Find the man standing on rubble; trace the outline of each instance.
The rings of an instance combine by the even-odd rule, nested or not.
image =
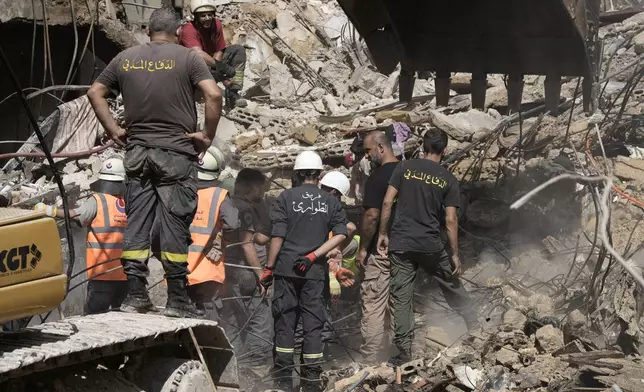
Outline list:
[[[364,150],[367,157],[376,167],[367,180],[365,186],[365,196],[363,200],[364,213],[360,229],[360,247],[357,254],[356,263],[364,268],[364,277],[361,283],[362,315],[361,323],[362,341],[361,352],[366,363],[377,363],[381,358],[382,354],[387,355],[393,323],[391,314],[389,290],[390,268],[388,257],[380,255],[376,250],[379,220],[381,209],[391,176],[399,162],[395,155],[390,138],[383,131],[372,131],[364,138]]]
[[[195,304],[197,308],[205,312],[205,318],[214,321],[219,321],[220,315],[216,304],[224,291],[225,274],[223,244],[223,238],[238,228],[238,212],[229,196],[228,191],[222,188],[218,179],[218,175],[225,166],[224,156],[215,147],[210,147],[199,161],[197,174],[198,178],[197,188],[198,201],[195,216],[190,226],[191,240],[187,259],[189,272],[187,290],[188,295]],[[156,258],[161,260],[160,225],[157,219],[154,226],[152,236],[152,251]]]
[[[118,156],[106,159],[102,164],[97,181],[91,184],[90,188],[95,192],[85,203],[69,212],[69,216],[80,225],[88,228],[86,244],[86,263],[88,283],[87,288],[87,295],[84,314],[96,314],[119,308],[127,293],[127,284],[126,277],[121,267],[121,256],[123,248],[123,232],[127,223],[127,219],[123,197],[125,190],[125,172],[122,159]],[[38,203],[33,209],[44,212],[49,216],[63,219],[65,214],[54,206],[48,206],[43,203]]]
[[[245,48],[241,45],[226,45],[222,24],[216,17],[215,0],[191,0],[191,10],[194,20],[181,26],[179,36],[180,44],[196,51],[210,68],[215,80],[224,84],[225,90],[226,107],[230,109],[236,107],[245,107],[248,103],[238,95],[243,86],[246,57]]]
[[[294,366],[294,331],[300,316],[302,320],[304,336],[302,347],[301,388],[306,391],[321,390],[321,365],[323,358],[322,332],[325,321],[324,297],[325,280],[328,269],[326,257],[327,253],[341,244],[347,237],[347,221],[345,213],[337,198],[318,188],[319,178],[323,167],[321,157],[313,151],[304,151],[297,156],[294,166],[296,180],[301,186],[283,191],[275,202],[271,211],[272,232],[267,266],[260,281],[266,290],[273,282],[273,273],[276,277],[272,304],[275,330],[274,351],[275,378],[280,389],[291,390],[291,376]],[[330,230],[333,236],[329,238]]]
[[[109,136],[117,145],[126,147],[124,164],[127,177],[125,199],[128,222],[124,235],[123,265],[128,281],[128,294],[120,310],[128,312],[145,312],[155,310],[146,288],[148,273],[147,261],[150,255],[150,234],[155,217],[159,220],[161,245],[160,254],[168,285],[168,300],[164,314],[173,317],[203,317],[203,313],[192,304],[186,292],[188,248],[191,241],[190,228],[197,206],[197,165],[199,153],[204,152],[211,146],[221,114],[221,94],[207,67],[196,52],[178,45],[176,33],[180,22],[177,13],[170,8],[160,8],[151,14],[148,30],[151,42],[130,48],[118,54],[105,69],[88,91],[88,96],[99,120]],[[119,127],[112,116],[106,98],[112,90],[119,90],[124,98],[126,131]],[[197,124],[194,91],[198,87],[205,98],[205,131],[196,131]]]
[[[393,173],[383,202],[379,227],[378,250],[382,256],[389,256],[391,270],[390,291],[392,310],[395,323],[394,342],[399,350],[399,354],[391,360],[392,364],[401,364],[411,360],[411,350],[414,332],[413,298],[416,274],[419,266],[425,269],[438,283],[448,304],[464,318],[469,330],[477,324],[477,317],[469,307],[469,296],[458,278],[461,273],[461,265],[458,249],[458,222],[457,209],[459,205],[459,188],[457,179],[439,163],[448,142],[448,136],[444,131],[434,128],[426,131],[423,141],[425,158],[404,161],[397,166]],[[440,214],[444,206],[446,217],[446,225],[451,253],[450,258],[440,237]],[[395,216],[391,219],[393,201],[396,200]]]

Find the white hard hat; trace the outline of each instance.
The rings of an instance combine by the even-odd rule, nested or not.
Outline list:
[[[125,171],[123,161],[120,157],[113,157],[107,159],[103,161],[101,169],[98,177],[100,180],[113,181],[125,181]]]
[[[214,0],[191,0],[190,5],[191,13],[194,14],[198,12],[214,12],[216,11],[215,2]]]
[[[222,152],[218,148],[211,146],[206,152],[203,157],[199,160],[198,167],[198,179],[205,180],[217,180],[219,172],[225,168],[225,160]]]
[[[332,171],[324,175],[324,176],[320,181],[320,185],[327,187],[338,190],[345,197],[348,193],[350,188],[350,182],[346,175],[340,172],[336,171]]]
[[[321,157],[315,152],[306,150],[302,152],[296,157],[294,165],[294,170],[323,170],[323,166]]]

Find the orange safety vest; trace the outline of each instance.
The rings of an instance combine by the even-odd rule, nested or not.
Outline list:
[[[192,243],[189,248],[188,259],[188,268],[190,272],[188,276],[188,284],[192,285],[205,282],[212,281],[223,283],[225,278],[225,270],[223,260],[223,256],[218,260],[210,260],[204,252],[205,248],[210,249],[209,242],[212,242],[217,236],[221,234],[221,226],[218,222],[220,206],[226,197],[228,192],[224,189],[217,187],[211,187],[198,190],[198,204],[196,213],[190,228]]]
[[[89,226],[86,243],[86,263],[88,268],[108,260],[118,259],[113,261],[99,265],[93,268],[87,270],[87,277],[96,280],[111,280],[123,281],[127,280],[122,268],[113,271],[103,275],[99,275],[111,269],[121,266],[120,258],[123,251],[123,234],[128,221],[125,212],[125,205],[123,199],[107,194],[97,193],[92,195],[96,201],[97,205],[97,211],[94,219]]]

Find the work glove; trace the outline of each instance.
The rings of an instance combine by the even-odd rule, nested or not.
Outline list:
[[[338,301],[340,294],[341,296],[341,286],[340,282],[336,279],[336,275],[332,272],[329,272],[329,285],[331,298],[334,303]]]
[[[273,275],[273,271],[267,267],[262,275],[259,280],[259,284],[266,290],[272,285],[274,277]]]
[[[355,275],[351,270],[344,268],[339,268],[335,273],[335,277],[340,283],[343,287],[348,287],[352,286],[355,282],[354,277],[355,279]]]
[[[41,202],[39,203],[38,203],[34,206],[34,210],[40,212],[44,212],[47,216],[52,217],[56,217],[57,213],[57,207],[55,206],[49,206]]]
[[[222,61],[215,60],[215,68],[214,66],[215,74],[215,78],[218,82],[226,79],[230,79],[235,76],[236,72],[235,68],[229,65]]]
[[[304,256],[298,257],[295,262],[293,268],[297,271],[301,273],[306,273],[311,267],[314,263],[316,259],[316,255],[312,252]]]

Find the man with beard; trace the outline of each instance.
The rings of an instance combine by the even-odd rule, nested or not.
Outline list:
[[[381,207],[391,176],[399,162],[394,153],[391,141],[385,132],[379,131],[373,131],[364,138],[364,149],[366,157],[377,167],[368,178],[365,185],[365,194],[363,202],[364,213],[360,227],[360,246],[356,259],[356,263],[364,268],[364,278],[361,284],[362,311],[361,330],[363,342],[360,350],[366,363],[377,363],[385,354],[392,322],[390,312],[389,288],[390,270],[388,258],[379,254],[376,248],[378,227]]]
[[[246,58],[245,48],[241,45],[226,46],[222,23],[216,17],[216,8],[213,0],[191,0],[191,10],[194,20],[183,25],[180,30],[179,35],[180,44],[196,51],[211,69],[212,74],[216,81],[224,84],[226,104],[227,108],[246,107],[246,101],[239,96],[239,92],[242,88]]]

